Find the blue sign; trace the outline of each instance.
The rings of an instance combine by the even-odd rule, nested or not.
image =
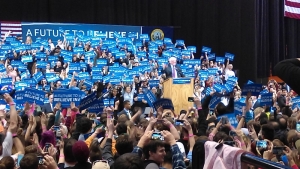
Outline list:
[[[262,89],[262,85],[260,84],[248,84],[244,85],[244,86],[242,90],[242,95],[245,96],[248,94],[249,91],[253,96],[258,96],[260,93]]]
[[[80,100],[80,104],[79,106],[80,110],[82,110],[86,109],[91,106],[97,103],[97,93],[95,92],[91,94],[84,98]]]
[[[202,53],[206,53],[204,52],[210,53],[211,52],[211,48],[203,46],[202,49]]]
[[[149,80],[148,83],[151,88],[154,87],[158,87],[160,82],[158,81],[160,80]]]
[[[157,111],[159,107],[162,107],[164,109],[170,109],[174,110],[174,106],[171,99],[169,99],[163,98],[165,99],[160,99],[154,102],[153,101],[153,106]]]
[[[138,101],[140,101],[144,100],[144,94],[138,94],[137,97]]]
[[[10,77],[8,78],[2,78],[0,79],[1,83],[1,85],[12,85],[12,78]]]
[[[23,104],[27,102],[30,103],[34,103],[34,102],[38,105],[43,105],[44,103],[45,96],[45,92],[35,89],[27,88],[25,90],[21,91],[16,91],[15,95],[15,99],[18,105],[19,104]]]
[[[211,109],[215,109],[217,105],[217,104],[221,102],[221,97],[219,97],[215,95],[211,98],[209,105],[210,110]]]
[[[54,105],[58,102],[60,102],[62,106],[62,108],[67,108],[69,107],[71,102],[74,102],[76,106],[79,106],[80,104],[81,99],[83,99],[85,97],[86,93],[80,90],[72,89],[67,90],[63,89],[59,90],[61,89],[58,90],[54,90],[53,97],[53,105]]]
[[[216,57],[216,62],[225,63],[225,58],[223,57]]]
[[[292,99],[292,104],[293,102],[292,109],[294,109],[298,106],[300,109],[300,96],[293,98]]]
[[[122,37],[126,37],[129,32],[133,32],[137,35],[137,39],[141,31],[141,27],[139,26],[134,26],[114,25],[92,24],[86,24],[64,23],[36,23],[22,22],[22,31],[23,39],[26,39],[27,36],[31,36],[33,41],[35,41],[37,37],[41,37],[43,39],[47,39],[51,37],[52,41],[63,40],[63,34],[64,33],[70,35],[71,35],[71,39],[68,40],[73,40],[73,35],[81,37],[88,36],[96,37],[99,36],[104,37],[108,39],[114,39],[114,32],[116,32]],[[65,30],[63,32],[58,30],[60,30],[61,29]]]
[[[152,92],[153,91],[147,90],[143,90],[144,96],[144,98],[147,102],[150,107],[154,107],[153,103],[156,101],[156,98]]]
[[[43,79],[44,77],[42,72],[40,72],[36,73],[33,77],[33,78],[36,82],[37,83]]]
[[[230,114],[221,115],[223,116],[218,116],[217,120],[218,119],[219,120],[223,117],[227,117],[228,119],[228,120],[232,126],[236,128],[238,125],[238,121],[237,121],[235,113],[228,113]]]
[[[104,106],[105,108],[103,101],[104,100],[101,100],[99,101],[95,104],[89,107],[88,109],[89,113],[96,113],[103,112]]]
[[[189,78],[176,78],[174,79],[173,80],[173,84],[190,84],[191,83],[191,79]]]
[[[231,60],[229,61],[233,61],[234,60],[234,56],[236,55],[229,53],[225,53],[225,58]]]
[[[237,101],[235,102],[234,103],[234,111],[235,115],[242,115],[243,113],[243,107],[244,105],[238,101]]]
[[[272,106],[273,104],[272,105],[273,101],[273,93],[265,93],[267,94],[262,94],[261,96],[260,105],[263,106]]]

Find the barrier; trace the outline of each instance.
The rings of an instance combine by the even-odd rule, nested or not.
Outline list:
[[[248,154],[250,153],[246,153],[241,156],[241,162],[244,164],[246,164],[254,166],[260,168],[264,168],[281,169],[292,169],[289,167],[285,166],[278,163],[273,162],[268,160],[263,159],[254,155]]]

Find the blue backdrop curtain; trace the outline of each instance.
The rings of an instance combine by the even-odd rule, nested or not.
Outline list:
[[[0,20],[5,21],[49,22],[97,23],[102,24],[138,25],[151,26],[174,26],[174,39],[184,39],[187,45],[196,45],[199,51],[203,45],[212,47],[217,56],[222,56],[226,52],[234,53],[236,56],[234,62],[234,68],[239,70],[240,81],[244,84],[248,79],[255,80],[262,77],[268,77],[273,66],[279,61],[285,58],[290,58],[297,57],[299,52],[300,33],[300,21],[283,17],[283,0],[269,0],[265,1],[259,0],[188,0],[184,1],[180,0],[87,0],[64,0],[60,1],[54,0],[28,0],[24,1],[18,0],[2,0],[0,3]]]

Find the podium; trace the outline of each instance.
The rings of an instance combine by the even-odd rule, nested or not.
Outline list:
[[[192,78],[173,78],[175,79],[169,78],[171,79],[167,79],[163,84],[163,98],[167,98],[171,99],[174,106],[175,111],[174,111],[176,115],[179,115],[180,111],[183,110],[188,110],[189,107],[193,107],[193,102],[188,102],[188,97],[193,97],[194,85],[194,79]]]

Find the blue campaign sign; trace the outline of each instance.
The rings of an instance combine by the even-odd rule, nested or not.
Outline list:
[[[88,72],[81,72],[79,73],[78,74],[78,78],[81,80],[90,79],[90,76]]]
[[[72,73],[75,71],[75,72],[79,72],[81,70],[80,63],[70,63],[69,68],[69,72]]]
[[[218,68],[208,68],[208,73],[210,74],[214,74],[214,75],[218,73]]]
[[[58,102],[60,102],[62,106],[62,108],[66,108],[69,107],[71,102],[74,102],[76,106],[79,106],[80,104],[81,99],[83,99],[84,98],[86,94],[83,91],[74,89],[64,90],[66,89],[63,89],[59,90],[55,90],[53,94],[53,105],[54,105]]]
[[[185,65],[200,65],[201,63],[201,61],[199,60],[184,60],[183,63]]]
[[[243,113],[243,111],[242,110],[244,105],[240,102],[239,101],[235,101],[237,102],[234,102],[234,111],[235,115],[242,115]]]
[[[97,98],[97,93],[95,92],[91,94],[84,98],[80,100],[80,104],[79,106],[80,110],[83,110],[88,108],[93,105],[97,103],[98,99]]]
[[[48,63],[45,61],[38,61],[36,62],[37,68],[46,69],[46,67]]]
[[[234,60],[234,56],[236,55],[229,53],[225,53],[225,58],[231,60],[229,61],[233,61]]]
[[[144,98],[147,102],[150,107],[154,107],[154,102],[156,101],[156,97],[154,95],[151,90],[143,90],[144,96]]]
[[[236,128],[238,126],[238,122],[236,118],[236,114],[234,113],[228,113],[230,114],[221,115],[223,116],[218,116],[217,120],[218,119],[219,120],[223,117],[227,117],[231,125]]]
[[[216,58],[215,53],[211,53],[209,54],[208,55],[208,59],[211,60],[215,60]]]
[[[158,81],[160,80],[149,80],[148,83],[150,87],[158,87],[160,82]]]
[[[31,36],[33,41],[35,41],[37,37],[41,37],[42,39],[46,39],[51,38],[53,42],[54,41],[61,40],[63,39],[63,33],[58,30],[63,29],[65,34],[71,35],[71,39],[69,40],[73,40],[72,36],[76,35],[80,37],[89,36],[95,37],[99,36],[106,35],[105,38],[112,39],[114,39],[114,32],[120,33],[121,37],[126,37],[129,32],[133,32],[137,34],[137,38],[141,31],[141,27],[139,26],[112,25],[96,24],[87,24],[65,23],[36,23],[22,22],[22,31],[23,39],[26,39],[27,36]]]
[[[300,109],[300,96],[297,97],[293,98],[292,99],[292,109],[296,109],[294,108],[299,107]]]
[[[213,88],[217,91],[216,92],[220,93],[223,92],[223,86],[220,84],[214,84]]]
[[[211,100],[209,104],[209,108],[212,109],[216,109],[214,108],[218,105],[217,104],[221,102],[221,97],[219,97],[215,95],[211,98]]]
[[[15,99],[17,102],[17,104],[24,104],[26,102],[30,103],[34,103],[34,102],[38,105],[43,105],[44,103],[45,96],[45,92],[35,89],[27,88],[25,90],[21,91],[16,91],[15,95]]]
[[[138,94],[137,97],[138,101],[140,101],[144,100],[144,94]]]
[[[216,57],[216,62],[225,63],[225,57]]]
[[[97,65],[106,66],[107,64],[107,60],[105,59],[98,59],[97,61]]]
[[[30,85],[24,82],[20,81],[21,82],[15,82],[15,88],[18,92],[18,90],[23,90],[28,87],[30,87]]]
[[[262,89],[262,84],[256,84],[252,83],[254,84],[245,84],[242,90],[242,96],[248,95],[246,94],[249,92],[251,92],[253,96],[258,96],[260,93]]]
[[[231,76],[230,78],[229,76],[227,80],[230,80],[236,82],[238,81],[238,77]]]
[[[93,86],[93,82],[89,80],[84,80],[84,83],[83,84],[87,86],[88,90],[89,89]]]
[[[184,40],[176,40],[176,45],[179,46],[184,46],[185,42],[184,44]]]
[[[155,100],[157,101],[153,102],[153,106],[156,110],[160,107],[162,107],[164,109],[170,109],[174,110],[174,106],[171,99],[163,98],[164,99]]]
[[[210,53],[211,52],[211,48],[203,46],[202,49],[202,53],[206,53],[204,52]]]
[[[88,108],[89,113],[96,113],[103,112],[104,106],[105,108],[103,101],[104,100],[100,100],[95,104],[93,105]]]
[[[109,79],[111,80],[109,82],[114,85],[119,84],[120,84],[121,80],[120,77],[114,77]]]
[[[103,103],[105,107],[114,106],[114,99],[103,99]]]
[[[22,56],[21,59],[22,62],[25,63],[32,62],[32,56]]]
[[[92,76],[92,81],[94,82],[98,81],[102,81],[103,77],[102,75],[98,74]]]
[[[12,78],[10,77],[8,78],[1,78],[0,81],[1,83],[0,84],[3,85],[12,85]]]
[[[193,53],[196,53],[196,46],[187,46],[187,50],[188,50]]]
[[[273,93],[265,93],[267,94],[262,94],[261,97],[260,105],[263,106],[272,106],[273,104],[272,105],[273,101]]]
[[[39,73],[34,74],[33,78],[36,82],[37,83],[43,79],[44,77],[42,72],[37,72]]]

